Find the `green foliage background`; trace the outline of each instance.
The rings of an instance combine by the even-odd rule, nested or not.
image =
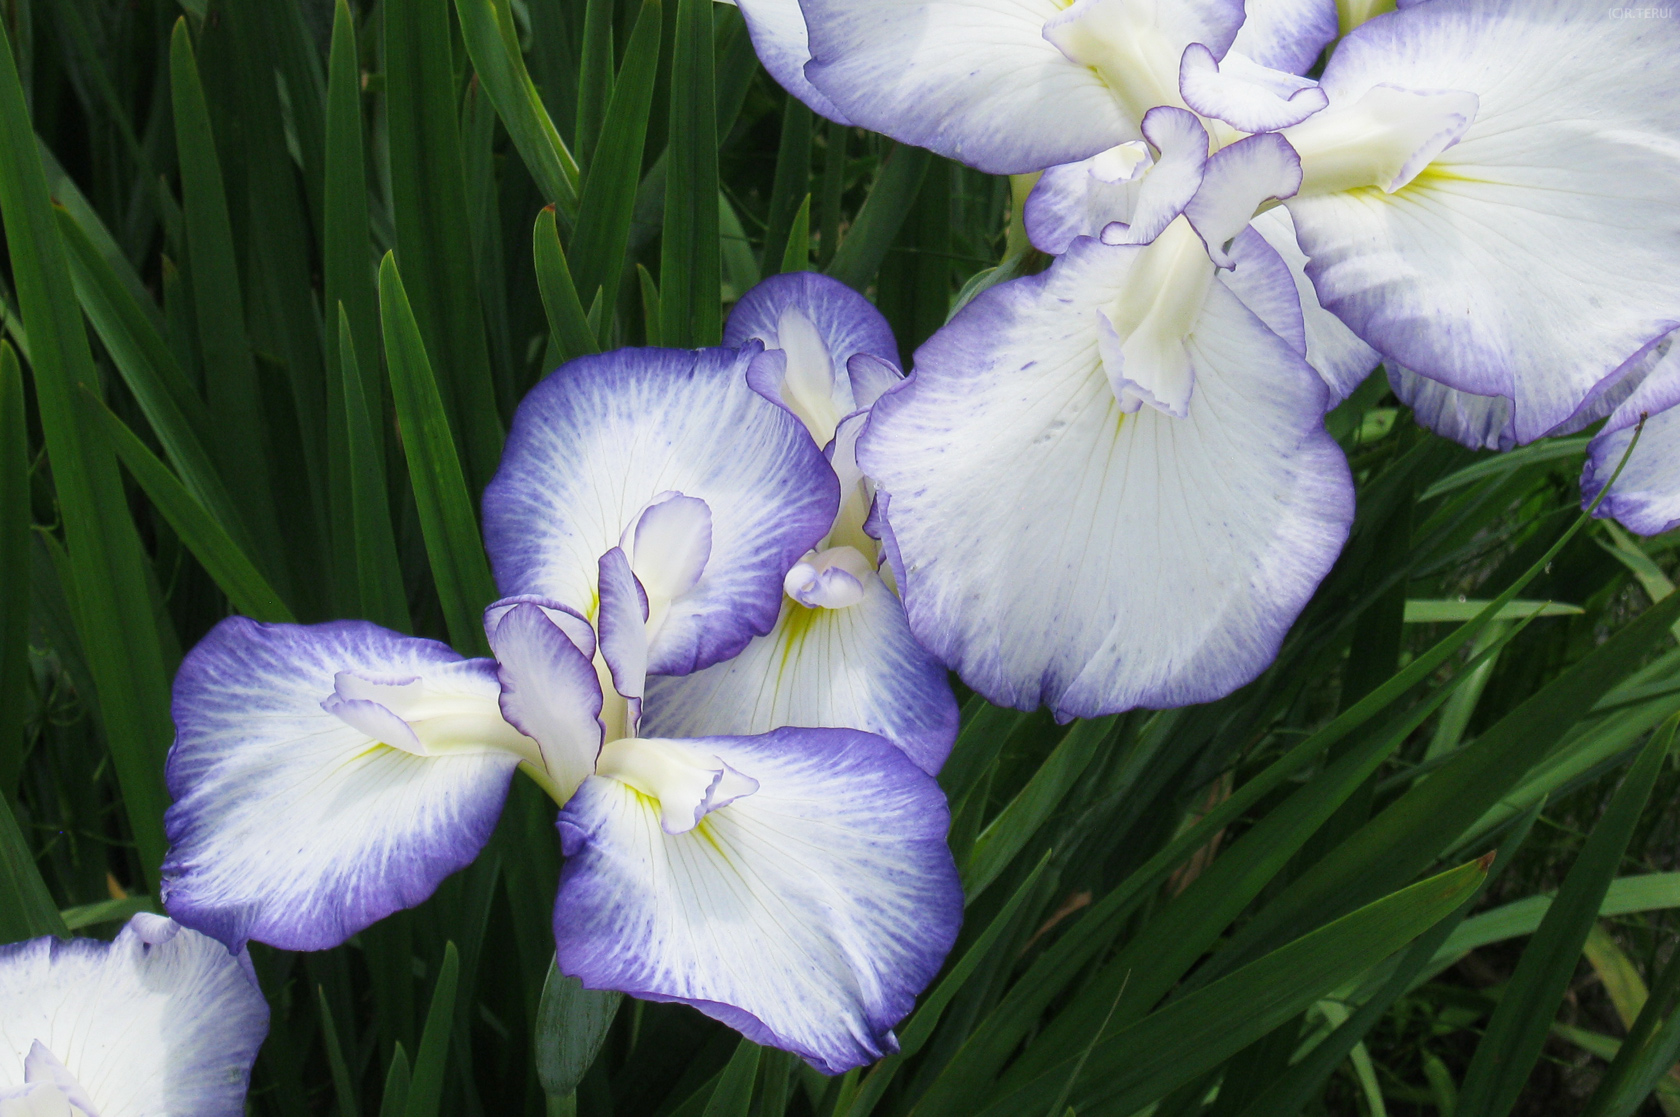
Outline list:
[[[815,118],[762,73],[735,8],[684,0],[0,0],[0,219],[0,938],[105,933],[156,902],[171,675],[183,652],[230,609],[270,621],[359,616],[483,653],[478,611],[494,595],[474,516],[514,405],[531,383],[569,357],[625,344],[714,345],[729,302],[772,271],[821,268],[873,296],[909,355],[977,285],[1043,267],[1012,232],[1013,184]],[[1680,962],[1672,961],[1680,888],[1672,718],[1680,709],[1674,539],[1636,540],[1579,514],[1576,484],[1585,438],[1558,439],[1499,457],[1473,454],[1418,430],[1378,374],[1326,420],[1354,461],[1360,508],[1350,545],[1265,676],[1220,703],[1060,726],[972,699],[945,773],[969,917],[945,972],[900,1031],[904,1051],[863,1072],[828,1080],[681,1007],[591,997],[551,975],[549,915],[559,864],[551,804],[522,780],[487,853],[425,903],[319,955],[252,950],[275,1016],[249,1099],[252,1113],[1012,1117],[1285,1117],[1299,1113],[1680,1113]]]

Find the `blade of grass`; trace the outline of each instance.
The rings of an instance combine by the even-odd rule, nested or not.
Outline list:
[[[0,338],[0,804],[15,799],[25,757],[26,710],[31,684],[29,657],[31,501],[29,452],[22,375],[15,351],[8,342]]]
[[[703,1117],[749,1117],[754,1085],[763,1048],[743,1037],[726,1066],[703,1112]]]
[[[533,246],[536,275],[554,349],[560,363],[599,351],[573,282],[565,253],[560,243],[554,209],[550,205],[539,213],[533,232]]]
[[[834,256],[824,270],[830,276],[863,291],[869,286],[905,220],[914,206],[932,158],[926,150],[895,143],[887,154],[864,203]]]
[[[787,237],[786,245],[779,270],[784,273],[808,270],[810,266],[809,228],[812,197],[807,193],[796,213]]]
[[[453,941],[446,944],[421,1040],[414,1059],[412,1076],[404,1110],[405,1117],[437,1117],[441,1103],[459,972],[459,957]]]
[[[586,0],[579,71],[575,138],[579,163],[587,168],[592,162],[596,145],[601,135],[614,84],[613,0]]]
[[[1514,1105],[1544,1045],[1549,1028],[1569,984],[1610,883],[1671,748],[1679,720],[1671,719],[1652,737],[1592,831],[1536,933],[1525,950],[1477,1048],[1460,1087],[1458,1113],[1464,1117],[1504,1117]]]
[[[357,1117],[361,1112],[355,1088],[337,1033],[332,1011],[324,987],[317,985],[317,998],[322,1034],[322,1044],[326,1051],[339,1113],[339,1117]]]
[[[577,214],[579,172],[577,163],[555,127],[528,72],[513,30],[511,9],[504,0],[455,0],[463,40],[480,82],[544,198],[573,218]]]
[[[719,189],[712,0],[677,0],[676,31],[672,66],[668,160],[660,270],[661,339],[664,345],[679,348],[718,345],[721,339],[721,269],[717,199]]]
[[[373,433],[376,426],[370,413],[366,381],[362,375],[349,317],[341,304],[338,316],[338,336],[346,439],[353,570],[357,613],[370,620],[397,631],[412,632],[412,622],[404,589],[405,584],[392,525],[382,443]]]
[[[35,861],[5,797],[0,797],[0,945],[48,935],[67,939],[70,935],[36,866]]]
[[[161,817],[167,800],[162,778],[164,752],[172,736],[165,657],[150,598],[144,554],[130,515],[114,455],[81,406],[77,385],[99,383],[5,29],[0,26],[0,210],[21,317],[27,330],[35,394],[69,551],[79,633],[97,689],[100,715],[146,880],[153,881],[165,851]]]
[[[1336,987],[1392,954],[1455,910],[1477,889],[1488,870],[1485,862],[1471,862],[1380,899],[1276,950],[1099,1042],[1076,1086],[1072,1104],[1081,1117],[1125,1117],[1213,1067],[1292,1018]],[[1079,1055],[1064,1052],[1068,1057],[985,1109],[980,1117],[1002,1117],[1040,1108],[1058,1093]]]
[[[584,184],[570,256],[578,291],[589,297],[599,289],[599,305],[605,307],[596,335],[599,339],[610,327],[611,308],[616,305],[634,214],[642,160],[659,61],[663,19],[660,0],[643,1],[612,92],[599,141]]]
[[[543,1089],[551,1100],[571,1095],[597,1058],[624,997],[618,991],[585,989],[579,980],[562,974],[551,963],[543,986],[535,1035],[536,1070]]]
[[[237,611],[263,622],[293,622],[295,616],[242,549],[214,517],[120,419],[95,397],[84,389],[86,406],[102,420],[105,431],[123,464],[181,540],[205,568]]]
[[[799,268],[787,269],[784,264],[797,213],[804,209],[808,232],[810,166],[814,113],[798,98],[788,95],[785,101],[764,245],[761,255],[761,270],[766,277],[783,270],[805,270],[803,259]]]
[[[387,125],[396,249],[420,334],[438,372],[438,390],[475,493],[487,483],[498,464],[503,434],[497,411],[486,331],[479,298],[456,102],[448,0],[388,0],[382,5],[385,39]]]
[[[407,1056],[402,1044],[398,1042],[395,1046],[386,1076],[379,1117],[406,1117],[410,1086],[410,1074]]]
[[[214,458],[224,484],[235,501],[260,554],[271,556],[283,554],[268,463],[270,448],[255,364],[245,330],[244,299],[223,177],[190,35],[184,18],[177,20],[170,42],[171,82],[184,205],[184,221],[190,257],[191,296],[204,370]]]
[[[1680,1053],[1680,953],[1676,953],[1665,965],[1644,1005],[1583,1112],[1583,1117],[1631,1117],[1670,1071]]]
[[[394,256],[388,252],[380,267],[380,298],[387,362],[400,430],[427,551],[452,643],[466,655],[488,655],[481,619],[482,609],[495,599],[494,586],[437,383]]]
[[[332,31],[326,104],[322,232],[323,305],[327,311],[331,343],[327,347],[327,462],[330,527],[339,612],[350,612],[367,606],[365,596],[355,593],[358,566],[353,502],[359,476],[352,461],[356,445],[345,412],[344,354],[339,342],[338,307],[346,315],[355,346],[353,353],[361,368],[379,369],[379,328],[365,171],[361,107],[361,81],[355,25],[347,0],[337,0]],[[382,423],[367,423],[360,435],[373,439],[366,456],[383,463],[385,448]],[[380,394],[365,409],[371,416],[384,413]]]

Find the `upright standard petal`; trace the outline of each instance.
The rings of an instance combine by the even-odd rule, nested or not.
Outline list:
[[[1304,74],[1314,65],[1325,47],[1338,36],[1337,6],[1335,0],[1247,0],[1245,19],[1231,50],[1243,54],[1264,66],[1297,74]]]
[[[952,0],[802,0],[812,57],[805,74],[852,122],[993,173],[1023,173],[1082,159],[1126,140],[1137,139],[1140,114],[1129,116],[1096,69],[1071,59],[1045,37],[1045,26],[1065,11],[1061,0],[988,0],[983,4]],[[1176,72],[1177,52],[1169,61]]]
[[[235,616],[223,621],[187,655],[174,683],[173,712],[177,733],[165,773],[173,802],[164,819],[171,848],[162,870],[164,904],[178,920],[237,949],[252,938],[286,949],[325,949],[390,913],[425,901],[445,877],[472,862],[489,838],[502,808],[513,770],[523,759],[541,765],[536,743],[501,718],[496,665],[488,660],[465,660],[441,643],[398,635],[362,621],[307,626],[261,624]],[[374,733],[401,726],[409,731],[405,739],[384,739]]]
[[[842,124],[850,123],[833,103],[805,78],[804,68],[811,58],[804,15],[797,0],[735,0],[743,15],[756,53],[767,71],[785,89],[821,116]]]
[[[1303,318],[1307,360],[1323,378],[1330,391],[1332,404],[1341,402],[1381,363],[1381,356],[1355,334],[1335,315],[1324,309],[1306,272],[1308,260],[1298,243],[1294,223],[1287,208],[1279,206],[1253,217],[1250,225],[1278,254],[1290,271],[1296,288],[1299,310]]]
[[[1638,535],[1657,535],[1680,526],[1680,406],[1680,347],[1667,340],[1654,368],[1611,416],[1589,446],[1581,483],[1583,509],[1593,504],[1626,454],[1642,416],[1647,416],[1639,440],[1619,477],[1594,514],[1600,518],[1611,517]]]
[[[907,1014],[953,944],[963,911],[960,885],[946,842],[948,812],[938,785],[885,739],[845,729],[780,729],[765,735],[656,742],[661,748],[688,750],[698,767],[715,765],[720,786],[729,772],[757,783],[757,788],[719,807],[702,801],[694,827],[673,834],[652,785],[600,775],[588,779],[558,817],[566,858],[555,914],[558,967],[590,988],[618,989],[645,999],[688,1003],[763,1044],[794,1051],[824,1073],[840,1073],[897,1049],[891,1028]]]
[[[597,563],[650,506],[679,496],[704,502],[710,514],[710,546],[700,578],[689,590],[670,602],[649,650],[649,671],[680,675],[729,657],[775,624],[784,572],[828,530],[838,501],[837,481],[796,418],[759,396],[747,383],[746,370],[762,348],[753,343],[739,350],[628,349],[574,360],[539,384],[519,406],[500,468],[484,494],[486,546],[503,593],[540,595],[592,615],[598,601]]]
[[[92,1117],[239,1117],[243,1112],[251,1067],[268,1028],[269,1013],[246,956],[231,954],[222,944],[156,916],[139,915],[109,943],[84,938],[65,942],[49,937],[0,947],[0,1099],[34,1093],[40,1112],[80,1112]]]
[[[1328,105],[1328,99],[1314,81],[1283,70],[1271,69],[1233,51],[1221,61],[1202,43],[1191,43],[1184,52],[1180,68],[1180,90],[1185,103],[1199,114],[1220,120],[1240,131],[1252,133],[1269,132],[1299,124]]]
[[[1633,355],[1680,324],[1680,97],[1680,20],[1612,19],[1602,5],[1580,0],[1432,0],[1365,23],[1339,45],[1321,80],[1332,107],[1300,127],[1311,130],[1346,106],[1387,88],[1460,91],[1478,99],[1473,122],[1407,184],[1392,193],[1366,188],[1312,196],[1315,159],[1302,149],[1308,184],[1290,205],[1321,301],[1392,361],[1457,390],[1511,399],[1515,440],[1529,442],[1567,419]]]
[[[860,578],[861,600],[845,608],[813,608],[788,599],[772,633],[754,640],[738,657],[685,677],[650,679],[643,726],[648,735],[667,737],[759,734],[784,726],[856,728],[877,734],[899,746],[923,770],[937,774],[951,748],[958,728],[958,709],[943,666],[912,636],[901,602],[876,573],[870,570]]]
[[[536,742],[542,764],[529,766],[533,775],[555,801],[562,804],[593,771],[604,737],[602,685],[592,661],[595,640],[590,632],[588,656],[552,617],[570,614],[526,600],[505,608],[492,607],[493,622],[485,626],[496,657],[502,715],[509,723]]]
[[[911,627],[927,646],[993,702],[1027,709],[1047,703],[1061,720],[1145,706],[1172,706],[1217,698],[1254,677],[1269,662],[1288,627],[1334,561],[1352,518],[1352,484],[1343,455],[1322,428],[1325,388],[1296,350],[1265,327],[1222,283],[1208,283],[1182,340],[1196,380],[1184,419],[1148,407],[1127,415],[1104,374],[1097,318],[1133,295],[1134,284],[1155,292],[1157,271],[1137,258],[1155,248],[1111,247],[1082,239],[1044,275],[1000,285],[981,295],[919,350],[913,378],[877,403],[859,458],[891,495],[890,519]]]

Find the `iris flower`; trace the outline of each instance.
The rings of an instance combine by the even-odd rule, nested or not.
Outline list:
[[[745,376],[761,344],[736,350],[626,350],[573,362],[535,388],[518,410],[502,466],[484,495],[487,546],[504,597],[484,614],[493,659],[466,660],[442,645],[354,621],[306,627],[226,620],[189,654],[176,681],[165,900],[176,917],[234,946],[250,937],[295,950],[328,948],[388,913],[418,903],[478,853],[492,832],[515,767],[524,769],[562,806],[558,823],[566,859],[554,919],[558,968],[589,986],[693,1005],[760,1042],[792,1050],[831,1074],[893,1050],[892,1029],[939,967],[960,922],[961,893],[944,839],[949,815],[937,784],[887,739],[851,728],[784,728],[765,734],[657,738],[641,734],[648,674],[692,672],[728,658],[776,623],[785,573],[830,529],[838,501],[836,477],[796,418],[755,394]]]
[[[930,774],[938,772],[955,739],[959,716],[944,668],[912,636],[900,599],[880,573],[879,543],[868,528],[875,487],[856,465],[855,444],[876,398],[901,381],[895,340],[884,318],[864,298],[842,283],[810,272],[773,276],[750,291],[734,309],[725,329],[725,345],[740,346],[756,341],[771,347],[753,361],[748,377],[755,390],[799,419],[829,461],[841,482],[841,501],[829,532],[789,570],[775,627],[734,658],[692,674],[652,679],[645,729],[659,736],[759,733],[785,725],[851,727],[878,733],[897,744]]]
[[[1154,105],[1186,106],[1201,115],[1216,149],[1249,132],[1279,130],[1301,158],[1303,183],[1288,205],[1319,301],[1391,362],[1450,388],[1510,401],[1513,436],[1525,443],[1566,423],[1680,321],[1680,45],[1680,20],[1623,20],[1591,0],[1427,0],[1369,19],[1369,6],[1347,5],[1356,27],[1336,45],[1319,83],[1288,79],[1289,66],[1318,44],[1327,5],[1298,5],[1311,20],[1287,20],[1251,4],[1252,44],[1237,0],[1081,0],[1065,10],[1053,0],[973,5],[937,0],[802,0],[812,60],[803,73],[849,119],[986,169],[1014,173],[1074,162],[1138,139],[1143,116]],[[1303,47],[1287,59],[1278,41]]]
[[[1291,270],[1246,220],[1264,197],[1290,194],[1301,179],[1292,150],[1276,135],[1255,135],[1207,157],[1208,137],[1193,113],[1163,106],[1145,117],[1142,144],[1046,175],[1027,205],[1028,232],[1043,250],[1062,253],[1048,272],[986,290],[917,351],[914,376],[877,402],[859,449],[862,466],[880,481],[907,608],[916,635],[993,702],[1027,708],[1047,703],[1061,720],[1140,706],[1178,705],[1218,697],[1261,671],[1343,545],[1353,510],[1346,460],[1322,427],[1328,391],[1308,361],[1304,323]]]
[[[248,958],[167,919],[140,913],[110,942],[46,937],[0,947],[0,1117],[237,1117],[243,1112],[250,1071],[267,1030],[269,1013]]]

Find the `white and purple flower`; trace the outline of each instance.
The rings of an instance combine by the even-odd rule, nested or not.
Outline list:
[[[136,914],[112,942],[45,937],[0,947],[0,1115],[7,1117],[237,1117],[244,1112],[250,1072],[268,1028],[269,1013],[247,956],[231,954],[221,943],[156,915]]]
[[[869,533],[875,486],[856,464],[856,442],[875,400],[902,381],[895,340],[885,320],[862,296],[840,282],[812,273],[791,273],[761,282],[734,308],[725,330],[726,346],[766,345],[747,375],[755,390],[799,419],[841,480],[841,500],[829,531],[787,571],[780,613],[770,633],[754,639],[737,657],[691,674],[650,679],[646,727],[652,733],[675,736],[762,733],[781,726],[846,727],[874,732],[892,741],[929,773],[938,772],[956,737],[958,713],[944,667],[911,634],[903,606],[882,572],[879,540]]]
[[[644,734],[662,699],[647,688],[650,674],[697,671],[727,659],[777,625],[786,573],[831,531],[840,501],[835,474],[799,419],[755,393],[746,372],[764,348],[757,342],[721,351],[626,350],[577,360],[541,383],[519,407],[502,467],[485,493],[485,538],[504,597],[484,613],[493,660],[465,660],[441,645],[351,621],[306,627],[226,620],[187,657],[176,683],[177,742],[171,754],[165,901],[177,917],[237,947],[248,937],[299,950],[332,946],[391,911],[418,903],[480,851],[492,831],[515,767],[525,769],[562,807],[559,824],[566,861],[554,916],[559,969],[591,986],[693,1005],[763,1043],[786,1048],[833,1074],[893,1051],[892,1029],[936,971],[955,938],[963,901],[945,835],[949,815],[937,783],[889,739],[854,728],[782,728],[769,733]]]

